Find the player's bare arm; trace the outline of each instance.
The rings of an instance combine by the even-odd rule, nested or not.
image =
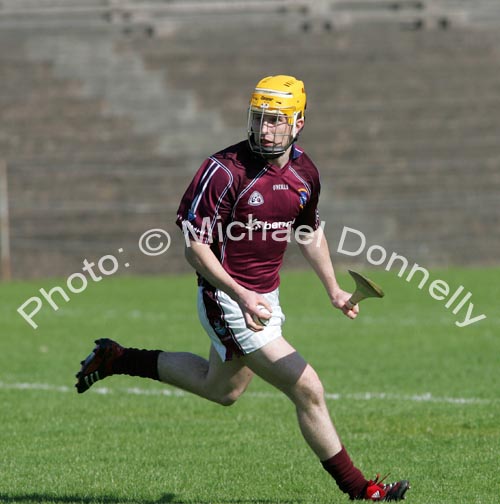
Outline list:
[[[323,284],[334,307],[342,310],[345,315],[352,319],[356,317],[359,311],[359,306],[355,305],[351,310],[345,305],[351,296],[351,294],[341,289],[336,279],[334,268],[332,263],[327,240],[322,228],[320,227],[316,230],[311,232],[311,235],[308,240],[300,240],[304,243],[299,243],[299,248]]]
[[[186,246],[185,251],[185,255],[186,259],[193,268],[209,282],[215,287],[223,291],[238,303],[242,310],[248,328],[254,331],[259,331],[263,330],[263,326],[256,323],[252,317],[260,317],[266,319],[270,317],[270,315],[263,314],[258,305],[264,306],[270,313],[273,310],[268,302],[263,296],[240,285],[226,272],[212,251],[209,245],[192,240],[190,246]]]

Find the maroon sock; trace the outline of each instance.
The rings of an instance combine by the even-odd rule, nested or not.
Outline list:
[[[364,491],[369,481],[367,481],[359,469],[355,467],[344,447],[343,446],[341,451],[329,459],[321,462],[324,468],[335,480],[340,489],[354,499],[360,496]]]
[[[121,356],[117,358],[113,364],[113,374],[124,374],[159,380],[158,367],[158,358],[161,351],[159,350],[142,350],[134,348],[126,348]]]

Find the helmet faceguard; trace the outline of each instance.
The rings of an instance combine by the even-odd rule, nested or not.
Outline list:
[[[247,131],[249,144],[252,151],[266,158],[271,159],[281,156],[296,140],[298,136],[297,125],[297,120],[305,117],[306,97],[303,82],[291,76],[279,75],[264,78],[257,85],[251,97],[248,113]]]

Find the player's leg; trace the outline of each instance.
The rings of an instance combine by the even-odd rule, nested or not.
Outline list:
[[[233,404],[246,389],[253,376],[253,372],[245,366],[241,359],[235,359],[223,362],[213,345],[211,345],[209,360],[190,353],[180,352],[163,352],[159,355],[158,364],[158,372],[160,381],[173,385],[207,399],[226,406]]]
[[[325,402],[323,387],[315,371],[285,339],[280,337],[258,350],[246,356],[242,359],[251,370],[263,379],[283,392],[291,399],[295,406],[300,429],[306,441],[317,456],[322,460],[326,460],[342,450],[342,446],[332,422]]]
[[[335,480],[340,489],[353,499],[374,500],[402,500],[409,487],[408,481],[404,480],[389,484],[383,484],[380,480],[368,481],[359,469],[355,467],[339,438],[331,420],[324,397],[324,391],[320,380],[313,368],[303,359],[287,341],[280,337],[244,357],[245,364],[256,374],[286,394],[295,405],[300,429],[306,441],[320,460],[323,466]]]
[[[77,375],[78,380],[76,386],[79,393],[85,392],[97,381],[112,375],[123,374],[152,379],[168,383],[223,405],[230,405],[243,393],[254,375],[239,358],[224,363],[212,344],[208,360],[194,354],[185,352],[165,352],[158,350],[144,350],[123,347],[114,341],[107,339],[96,340],[96,346],[90,355],[82,362],[82,366]]]

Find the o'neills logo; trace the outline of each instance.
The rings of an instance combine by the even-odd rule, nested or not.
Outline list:
[[[273,187],[273,191],[285,190],[289,190],[289,185],[287,184],[274,184]]]

